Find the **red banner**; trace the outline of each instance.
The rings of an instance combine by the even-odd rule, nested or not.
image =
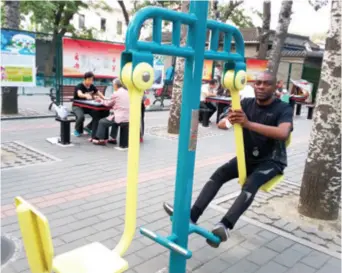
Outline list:
[[[96,78],[114,78],[119,76],[120,70],[120,65],[121,53],[125,48],[125,44],[118,44],[95,41],[83,40],[67,38],[63,38],[63,77],[83,77],[84,73],[91,71],[94,73]]]
[[[267,70],[268,62],[268,60],[258,59],[246,59],[246,63],[247,69],[246,68],[247,76],[247,80],[248,82],[252,82],[255,81],[255,78],[257,74],[266,70]]]

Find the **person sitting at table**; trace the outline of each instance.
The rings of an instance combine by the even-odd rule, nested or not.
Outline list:
[[[146,95],[144,94],[142,99],[141,106],[141,122],[140,139],[140,143],[144,142],[143,141],[145,125],[145,119],[144,121],[145,113],[146,109],[145,102],[147,99]]]
[[[129,95],[127,89],[125,89],[119,79],[115,79],[113,82],[114,91],[112,96],[109,100],[97,99],[95,101],[99,102],[108,107],[113,107],[109,116],[101,119],[98,126],[96,134],[96,138],[91,141],[96,145],[105,145],[106,143],[117,144],[117,137],[118,127],[121,123],[125,122],[129,122]],[[109,140],[106,140],[106,132],[109,127],[112,127],[110,136]]]
[[[217,81],[216,94],[218,96],[225,96],[225,89],[223,87],[221,83],[221,77],[217,75],[216,77],[215,75],[214,79]]]
[[[78,84],[75,88],[74,93],[74,100],[91,100],[97,97],[104,99],[104,95],[95,87],[93,83],[94,79],[94,74],[91,72],[86,72],[84,75],[84,79],[82,83]],[[88,134],[92,134],[92,126],[94,117],[93,116],[93,111],[90,109],[83,108],[76,106],[72,106],[72,110],[76,116],[75,128],[74,135],[78,137],[83,133],[83,124],[85,119],[84,114],[88,114],[92,116],[92,119],[88,125],[84,129]]]
[[[217,93],[216,87],[217,89],[217,80],[213,79],[206,84],[203,84],[201,88],[200,105],[200,110],[203,109],[207,109],[210,111],[209,116],[209,121],[211,117],[214,113],[215,113],[217,109],[215,105],[211,102],[208,101],[207,103],[206,98],[209,97],[214,97],[217,95],[216,91]],[[199,118],[199,122],[202,122],[203,119],[202,114],[200,111]]]

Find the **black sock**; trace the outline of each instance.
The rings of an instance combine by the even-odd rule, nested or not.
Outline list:
[[[229,221],[228,219],[224,218],[222,218],[220,222],[221,223],[227,228],[225,229],[232,229],[232,225]]]

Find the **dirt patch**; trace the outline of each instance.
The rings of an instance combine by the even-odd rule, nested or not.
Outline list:
[[[299,226],[303,227],[304,226],[310,227],[314,227],[323,232],[329,233],[335,237],[341,234],[341,212],[337,220],[331,221],[315,219],[304,216],[297,211],[299,201],[299,197],[295,195],[288,195],[290,196],[275,197],[270,200],[267,206],[266,212],[272,212],[281,215],[282,219],[286,220],[290,222],[295,222]]]

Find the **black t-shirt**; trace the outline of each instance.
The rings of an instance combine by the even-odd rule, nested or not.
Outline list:
[[[77,100],[84,100],[84,98],[80,98],[77,93],[78,93],[79,90],[82,91],[83,94],[90,93],[90,95],[94,95],[98,90],[92,83],[88,89],[82,82],[75,87],[74,95],[74,99]]]
[[[286,142],[269,138],[244,128],[243,130],[244,138],[245,155],[247,164],[258,164],[265,161],[273,161],[278,166],[281,172],[287,165]],[[278,99],[274,99],[272,103],[266,106],[258,105],[255,98],[246,98],[241,101],[241,106],[249,121],[271,126],[277,126],[282,123],[287,122],[293,124],[293,114],[291,106],[289,104],[285,103]]]

